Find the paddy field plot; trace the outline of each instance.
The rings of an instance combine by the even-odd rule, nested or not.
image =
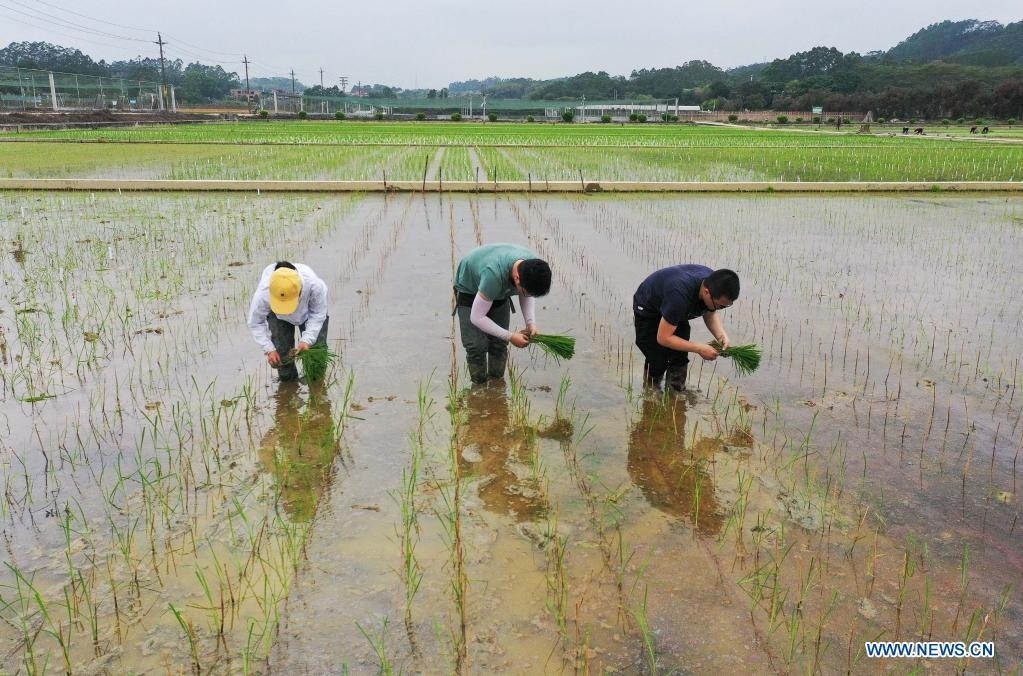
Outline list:
[[[6,299],[0,310],[0,407],[4,550],[0,587],[4,671],[374,672],[378,670],[491,672],[766,673],[901,670],[920,665],[867,659],[862,644],[871,639],[994,640],[997,658],[954,664],[975,673],[1013,672],[1023,660],[1023,541],[1017,468],[1023,442],[1022,299],[1012,291],[1023,271],[1023,199],[1010,196],[839,197],[801,196],[568,197],[408,195],[292,196],[6,192],[0,195],[1,271]],[[723,319],[733,342],[761,344],[765,358],[755,375],[738,378],[727,360],[691,364],[688,396],[668,400],[642,390],[630,308],[632,291],[651,270],[684,260],[739,270],[744,291]],[[539,327],[577,338],[576,356],[559,364],[517,349],[507,379],[471,389],[450,305],[453,264],[473,246],[497,240],[528,245],[553,265],[553,292],[538,302]],[[245,328],[244,316],[259,273],[268,262],[285,258],[310,264],[330,287],[330,346],[342,356],[324,386],[280,386]],[[697,321],[694,339],[711,338]]]
[[[109,178],[311,180],[369,180],[534,181],[847,181],[1023,181],[1023,143],[1011,138],[962,139],[747,129],[727,126],[657,125],[586,125],[308,122],[275,121],[92,130],[74,130],[0,135],[0,178],[60,177]]]

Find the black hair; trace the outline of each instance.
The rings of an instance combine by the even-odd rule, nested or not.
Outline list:
[[[275,266],[274,271],[282,268],[286,268],[298,271],[293,264],[287,261],[278,261]]]
[[[519,266],[519,272],[520,284],[527,294],[534,297],[540,297],[546,295],[550,290],[552,275],[550,267],[546,261],[539,259],[524,259]]]
[[[738,299],[740,291],[740,282],[737,273],[729,269],[719,269],[711,273],[703,282],[714,299],[724,296],[733,302]]]

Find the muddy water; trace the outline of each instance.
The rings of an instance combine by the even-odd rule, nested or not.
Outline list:
[[[867,636],[976,638],[968,616],[983,607],[983,637],[996,637],[1007,665],[1019,663],[1019,565],[1012,463],[1020,438],[1015,350],[989,349],[992,336],[1019,330],[1019,300],[1007,298],[994,310],[972,302],[973,288],[992,290],[1018,276],[1020,201],[848,199],[545,200],[417,199],[389,242],[384,274],[362,287],[362,311],[345,354],[358,371],[361,417],[352,427],[353,476],[335,486],[309,545],[309,574],[300,575],[272,663],[279,668],[319,671],[343,660],[354,669],[372,669],[382,658],[411,669],[443,669],[457,660],[458,624],[450,588],[453,568],[438,514],[437,477],[422,482],[417,556],[425,572],[406,624],[396,495],[417,423],[417,389],[426,384],[433,397],[428,458],[439,476],[450,476],[446,455],[454,444],[466,488],[461,509],[468,583],[467,658],[477,670],[540,671],[589,664],[591,668],[650,669],[640,615],[647,621],[657,668],[714,671],[726,665],[755,670],[869,668],[860,648]],[[560,367],[516,352],[532,417],[545,416],[529,433],[515,423],[509,383],[458,398],[465,425],[452,440],[446,402],[451,353],[461,354],[445,310],[451,263],[480,241],[526,241],[554,264],[555,292],[541,303],[540,324],[549,331],[571,331],[581,341],[578,357]],[[686,259],[733,266],[743,274],[746,292],[727,320],[733,340],[759,342],[769,353],[760,374],[737,382],[726,363],[693,366],[694,396],[666,407],[634,390],[638,369],[630,345],[629,296],[644,274],[659,266]],[[563,375],[569,377],[575,435],[569,442],[545,438]],[[756,580],[770,572],[764,561],[778,561],[772,599]],[[959,573],[965,545],[969,583],[963,591]]]
[[[246,256],[233,256],[240,234],[216,242],[186,292],[170,287],[123,330],[152,349],[136,354],[105,347],[97,364],[62,365],[64,387],[29,391],[17,365],[33,358],[32,384],[47,384],[44,367],[64,348],[33,339],[30,319],[42,334],[61,331],[61,313],[15,312],[54,303],[49,286],[0,315],[8,350],[4,396],[8,556],[60,608],[65,549],[88,579],[105,565],[113,582],[98,609],[123,625],[92,646],[86,619],[73,626],[72,655],[95,654],[89,669],[204,668],[309,673],[375,671],[382,662],[411,671],[542,672],[593,669],[695,672],[873,671],[882,666],[862,656],[862,642],[877,637],[995,640],[1001,669],[1016,668],[1023,654],[1019,504],[1013,466],[1022,440],[1018,349],[1022,301],[1001,291],[1020,277],[1021,199],[836,197],[518,198],[367,196],[346,207],[333,198],[251,199],[248,222],[263,229]],[[692,364],[689,396],[665,401],[640,390],[628,302],[636,285],[652,269],[683,260],[735,268],[743,278],[743,296],[724,316],[732,342],[758,342],[766,351],[756,375],[737,380],[727,361]],[[553,264],[554,291],[537,305],[541,329],[577,336],[577,357],[560,365],[514,350],[515,378],[468,389],[449,301],[452,266],[473,246],[493,240],[527,243]],[[285,256],[311,264],[330,285],[331,339],[344,358],[335,381],[322,392],[278,387],[240,324],[253,281],[266,260]],[[3,239],[28,255],[3,260],[7,284],[29,287],[46,263],[37,253],[74,242],[75,216],[115,230],[117,211],[151,212],[141,197],[113,199],[93,215],[86,196],[41,207],[31,197],[5,196]],[[126,475],[158,459],[199,480],[163,494],[139,479],[92,477],[80,459],[96,459]],[[274,594],[242,599],[221,632],[196,570],[216,589],[270,587]],[[74,493],[74,505],[106,510],[111,527],[76,530],[69,548],[55,518]],[[30,601],[10,621],[26,618],[30,630],[5,634],[9,671],[24,667],[26,634],[50,627]],[[415,516],[411,548],[421,580],[410,595],[403,557],[403,506]],[[65,240],[48,240],[31,229],[33,209],[62,224]],[[144,515],[134,554],[115,553],[134,509]],[[187,197],[158,198],[173,222],[195,224]],[[262,627],[265,607],[279,612],[280,633],[248,641],[248,621]],[[194,525],[166,524],[145,497],[155,494]],[[33,653],[60,665],[60,644],[43,636]],[[411,497],[401,497],[416,452],[420,466]],[[182,611],[196,643],[194,651],[167,603]],[[4,598],[21,597],[17,579],[5,579]],[[113,598],[131,598],[131,613],[113,610]],[[348,373],[355,376],[350,408],[345,395]],[[970,670],[995,671],[991,662],[972,662]],[[50,463],[34,449],[59,449]],[[26,404],[38,391],[58,397]],[[332,433],[347,410],[339,444]],[[76,350],[96,343],[76,334]],[[157,425],[149,405],[168,414]]]

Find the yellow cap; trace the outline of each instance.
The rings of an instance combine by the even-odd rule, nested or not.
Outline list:
[[[279,268],[272,273],[269,286],[271,311],[279,315],[286,315],[294,313],[298,307],[302,286],[301,277],[296,270],[288,268]]]

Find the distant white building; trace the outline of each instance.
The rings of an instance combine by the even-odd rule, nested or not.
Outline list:
[[[635,103],[611,102],[587,103],[573,108],[577,120],[581,121],[592,118],[599,118],[607,114],[613,119],[628,119],[631,114],[643,114],[649,117],[658,117],[663,114],[680,115],[695,115],[703,112],[700,106],[683,105],[667,102]]]

